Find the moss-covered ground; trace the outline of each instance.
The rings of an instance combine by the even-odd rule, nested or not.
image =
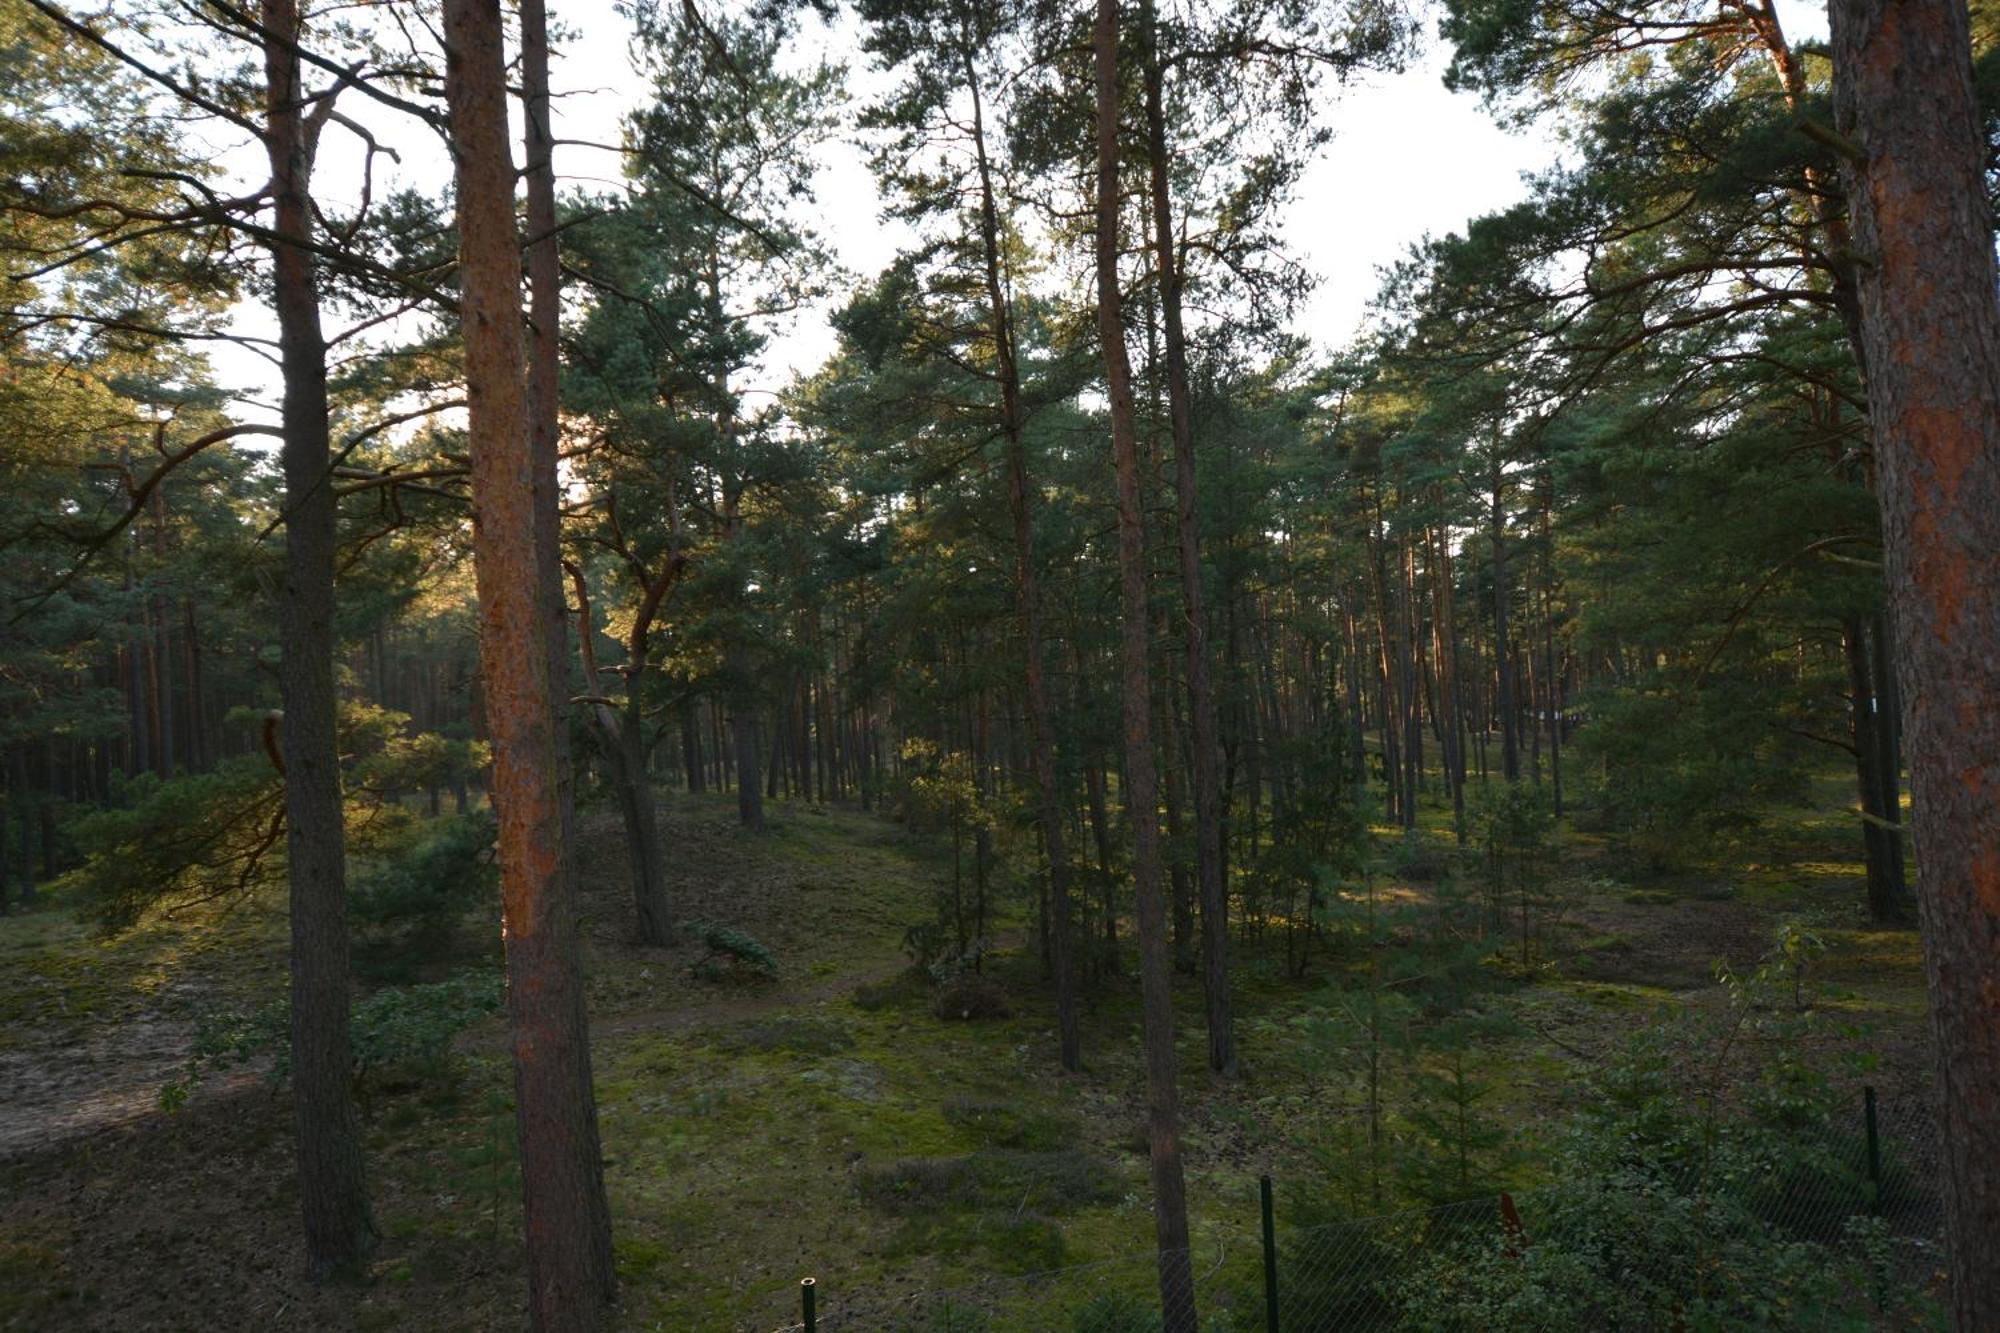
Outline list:
[[[972,1022],[939,1013],[927,981],[907,971],[902,932],[930,915],[952,872],[948,845],[872,814],[780,803],[764,837],[736,832],[729,798],[664,798],[678,914],[746,929],[779,958],[774,978],[697,976],[698,945],[651,951],[630,944],[615,820],[589,812],[583,858],[595,1066],[626,1328],[767,1331],[792,1319],[799,1278],[817,1276],[830,1306],[1104,1261],[1107,1283],[1146,1286],[1150,1238],[1134,957],[1088,987],[1082,1074],[1060,1076],[1030,903],[996,880],[996,950],[984,963],[1010,1014]],[[260,901],[158,921],[114,941],[98,940],[64,903],[0,922],[0,1328],[516,1328],[523,1300],[509,1068],[497,1020],[462,1037],[455,1077],[376,1087],[368,1101],[369,1182],[381,1240],[365,1282],[315,1290],[300,1277],[287,1098],[253,1074],[212,1086],[172,1117],[152,1108],[203,1008],[251,1000],[282,984],[283,922],[277,903]],[[1776,813],[1741,844],[1664,869],[1637,868],[1604,838],[1567,828],[1533,890],[1525,964],[1512,917],[1472,976],[1481,1012],[1505,1017],[1477,1037],[1483,1116],[1502,1130],[1522,1179],[1532,1179],[1536,1147],[1574,1106],[1578,1079],[1666,1006],[1722,1006],[1715,965],[1753,969],[1783,920],[1813,932],[1813,1003],[1841,1016],[1824,1041],[1870,1057],[1886,1102],[1920,1103],[1929,1085],[1917,936],[1862,918],[1858,840],[1841,786],[1831,776],[1806,804]],[[1391,829],[1374,830],[1378,908],[1398,924],[1359,943],[1321,940],[1299,976],[1285,965],[1284,923],[1267,915],[1235,942],[1241,1078],[1207,1077],[1198,985],[1178,979],[1189,1196],[1200,1265],[1216,1291],[1247,1278],[1254,1258],[1259,1173],[1278,1178],[1280,1210],[1328,1193],[1391,1207],[1401,1195],[1369,1193],[1353,1026],[1330,982],[1346,984],[1448,919],[1434,911],[1453,857],[1445,812],[1429,810],[1419,856]],[[1055,1306],[1028,1304],[1019,1328],[1068,1328]],[[1397,1078],[1433,1057],[1399,1052]]]

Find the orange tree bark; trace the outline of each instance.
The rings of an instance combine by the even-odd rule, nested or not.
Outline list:
[[[336,550],[336,500],[327,470],[331,467],[326,368],[309,192],[312,158],[297,43],[301,20],[294,0],[266,0],[261,15],[266,32],[266,145],[274,186],[273,301],[279,326],[282,376],[282,467],[285,478],[285,571],[279,603],[286,820],[291,940],[291,1062],[297,1159],[308,1269],[314,1280],[357,1275],[372,1245],[358,1120],[352,1096],[348,935],[345,918],[344,825],[336,733],[333,614]]]
[[[484,695],[494,762],[494,804],[498,815],[503,918],[532,1320],[539,1330],[600,1328],[614,1281],[578,950],[576,910],[563,877],[562,817],[543,583],[539,569],[520,296],[522,274],[514,222],[514,173],[508,141],[501,17],[497,0],[445,0],[447,87],[461,239],[461,301],[472,461],[474,537]]]
[[[1962,0],[1836,0],[1830,7],[1837,120],[1844,136],[1880,502],[1905,701],[1925,960],[1942,1089],[1952,1313],[1962,1333],[2000,1328],[2000,705],[2000,320],[1992,232],[1983,183],[1985,140],[1972,77],[1967,10]]]
[[[1129,360],[1125,349],[1119,277],[1119,14],[1117,0],[1098,0],[1093,31],[1096,115],[1096,238],[1097,325],[1104,365],[1117,475],[1123,714],[1126,766],[1126,806],[1135,841],[1134,889],[1139,931],[1144,1049],[1148,1098],[1148,1129],[1162,1307],[1165,1333],[1194,1333],[1196,1322],[1183,1171],[1180,1150],[1168,929],[1162,883],[1157,781],[1151,729],[1150,640],[1137,434]]]

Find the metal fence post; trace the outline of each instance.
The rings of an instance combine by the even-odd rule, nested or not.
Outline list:
[[[1868,1176],[1871,1184],[1871,1209],[1879,1212],[1881,1204],[1882,1185],[1876,1090],[1873,1085],[1864,1085],[1864,1109]]]
[[[817,1328],[816,1309],[816,1279],[807,1276],[800,1283],[803,1327],[806,1333],[816,1333]]]
[[[1268,1174],[1260,1175],[1260,1191],[1267,1333],[1279,1333],[1279,1314],[1272,1178]]]

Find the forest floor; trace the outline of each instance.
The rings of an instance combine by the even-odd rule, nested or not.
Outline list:
[[[982,1022],[940,1018],[901,951],[905,928],[931,916],[952,875],[949,848],[875,815],[780,802],[764,837],[737,832],[730,798],[663,797],[677,913],[744,928],[780,959],[775,978],[714,981],[696,977],[697,944],[649,950],[630,944],[615,818],[586,812],[584,871],[595,1065],[626,1328],[766,1332],[793,1322],[799,1278],[815,1274],[833,1305],[847,1292],[886,1296],[1100,1261],[1144,1286],[1151,1264],[1134,959],[1088,989],[1081,1075],[1055,1072],[1053,1018],[1036,965],[1030,909],[1003,891],[989,973],[1012,1013]],[[453,1079],[376,1088],[366,1104],[370,1190],[381,1239],[366,1283],[318,1290],[302,1281],[287,1098],[253,1072],[211,1082],[175,1115],[157,1110],[158,1088],[180,1068],[201,1013],[265,1000],[283,988],[282,904],[260,900],[161,921],[106,942],[60,900],[0,926],[0,1328],[518,1328],[523,1300],[509,1067],[497,1019],[465,1035]],[[1931,1079],[1916,933],[1867,924],[1849,800],[1833,779],[1698,870],[1642,871],[1589,835],[1569,830],[1531,908],[1528,966],[1499,961],[1485,969],[1510,1025],[1479,1047],[1493,1089],[1483,1109],[1519,1141],[1522,1162],[1576,1103],[1578,1079],[1663,1010],[1725,1006],[1717,963],[1744,972],[1768,954],[1778,922],[1802,923],[1825,947],[1810,965],[1818,1002],[1843,1017],[1825,1040],[1872,1060],[1868,1078],[1890,1108],[1925,1104]],[[1207,1078],[1198,986],[1177,982],[1190,1206],[1197,1249],[1253,1263],[1260,1172],[1278,1178],[1281,1203],[1345,1188],[1330,1161],[1354,1162],[1352,1051],[1324,1040],[1330,976],[1356,961],[1324,950],[1290,976],[1277,926],[1235,946],[1241,1079]],[[1440,892],[1429,860],[1448,860],[1449,834],[1432,811],[1428,857],[1395,858],[1395,832],[1377,829],[1384,903],[1420,904]]]

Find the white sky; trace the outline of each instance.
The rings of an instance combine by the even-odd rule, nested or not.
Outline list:
[[[1547,167],[1557,156],[1553,138],[1536,128],[1521,134],[1502,130],[1471,95],[1452,95],[1441,83],[1445,54],[1433,38],[1427,55],[1402,74],[1370,76],[1330,91],[1324,114],[1336,133],[1332,143],[1306,172],[1282,229],[1288,248],[1319,281],[1297,324],[1322,350],[1343,346],[1359,332],[1384,268],[1425,235],[1461,230],[1470,218],[1506,207],[1525,195],[1524,173]],[[630,28],[607,0],[552,0],[552,19],[575,36],[558,47],[552,77],[556,137],[618,143],[621,119],[646,93],[626,54]],[[818,225],[845,269],[863,278],[887,264],[904,238],[879,218],[880,198],[857,143],[828,144],[818,179]],[[835,346],[824,308],[804,314],[774,343],[764,369],[768,391],[819,365]],[[276,403],[274,370],[248,351],[223,345],[212,357],[224,385],[242,392],[245,412]],[[857,104],[881,84],[854,46],[850,19],[832,31],[807,18],[806,53],[847,61]],[[405,124],[380,130],[404,152],[397,174],[434,185],[450,171],[449,159],[430,132]],[[588,148],[559,148],[556,167],[566,186],[601,188],[621,180],[616,155]],[[335,200],[356,192],[360,156],[351,138],[331,127],[317,186]],[[1794,40],[1824,34],[1823,8],[1809,0],[1781,0],[1779,7]],[[222,146],[221,159],[246,179],[264,175],[260,149]],[[235,313],[236,332],[269,337],[273,325],[267,312],[247,304]],[[362,114],[358,98],[345,109]]]

